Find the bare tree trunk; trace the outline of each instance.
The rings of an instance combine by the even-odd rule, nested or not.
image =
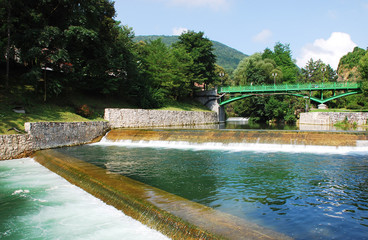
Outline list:
[[[46,78],[46,66],[45,64],[44,75],[44,102],[48,101],[47,100],[47,93]]]
[[[9,81],[10,63],[9,59],[10,57],[10,22],[11,10],[10,1],[8,7],[7,26],[7,41],[6,58],[6,80],[5,85],[7,89],[9,85]]]

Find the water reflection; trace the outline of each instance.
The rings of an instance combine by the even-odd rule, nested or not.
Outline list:
[[[264,130],[290,130],[313,131],[368,131],[368,127],[363,126],[359,126],[355,127],[349,126],[342,127],[331,125],[322,125],[300,124],[296,125],[278,124],[266,124],[256,123],[241,121],[228,121],[218,124],[213,124],[193,125],[183,126],[161,127],[164,128],[187,129],[236,129],[255,130],[259,129]]]

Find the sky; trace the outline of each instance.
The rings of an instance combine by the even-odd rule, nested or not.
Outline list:
[[[202,31],[207,38],[223,43],[248,55],[263,51],[267,48],[273,49],[276,43],[289,44],[294,59],[299,67],[303,68],[312,57],[314,61],[321,59],[324,63],[329,64],[336,70],[341,57],[352,50],[357,46],[364,49],[368,48],[368,0],[115,0],[115,7],[117,14],[115,19],[132,28],[136,36],[143,35],[179,35],[184,31],[190,30],[197,32]]]

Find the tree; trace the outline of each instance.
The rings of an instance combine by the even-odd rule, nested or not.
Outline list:
[[[216,64],[216,67],[215,72],[216,76],[218,76],[216,80],[212,83],[214,87],[219,86],[233,85],[232,84],[232,80],[229,75],[226,71],[222,66]]]
[[[364,56],[363,55],[359,61],[359,68],[358,68],[361,75],[363,81],[368,81],[368,50],[367,50]]]
[[[244,58],[239,64],[237,68],[234,72],[234,81],[235,85],[259,84],[271,84],[275,82],[273,81],[282,79],[282,73],[281,69],[277,67],[275,61],[267,58],[263,59],[261,53],[256,53],[248,57]],[[277,73],[274,80],[272,73]]]
[[[168,99],[172,99],[176,100],[188,96],[191,90],[190,85],[191,75],[188,75],[189,70],[193,63],[191,56],[187,53],[185,49],[180,47],[172,48],[167,47],[160,39],[147,42],[142,42],[138,43],[138,50],[140,58],[140,64],[141,76],[145,78],[144,96],[142,96],[143,102],[143,107],[161,107]]]
[[[362,78],[362,89],[365,97],[368,97],[368,49],[366,53],[360,60],[359,63],[359,68],[358,68]]]
[[[179,41],[173,45],[174,48],[183,47],[187,53],[189,53],[194,63],[190,66],[189,73],[192,77],[191,84],[193,91],[194,89],[194,83],[208,85],[214,82],[217,77],[215,71],[216,57],[213,52],[214,51],[213,44],[209,39],[204,37],[204,33],[200,32],[188,31],[179,36]]]
[[[273,59],[278,67],[281,69],[283,77],[282,81],[285,82],[296,82],[298,77],[299,71],[299,69],[295,63],[295,60],[292,59],[292,55],[289,44],[285,44],[277,43],[274,47],[274,51],[271,50],[267,48],[262,55],[263,60],[264,59]]]
[[[330,65],[327,65],[320,60],[315,61],[311,58],[306,65],[305,68],[301,69],[301,73],[302,73],[300,77],[301,81],[305,83],[311,83],[332,82],[336,81],[337,77],[336,71],[334,71]]]
[[[11,44],[12,48],[16,50],[18,64],[25,64],[26,72],[23,78],[28,84],[32,84],[37,88],[41,77],[46,89],[51,93],[58,93],[65,88],[81,89],[97,93],[109,94],[130,93],[130,84],[137,74],[135,57],[133,53],[134,47],[132,39],[134,35],[131,29],[123,26],[113,19],[115,15],[114,3],[109,0],[90,0],[86,1],[60,0],[30,0],[26,1],[12,0],[10,20],[12,25]],[[59,79],[55,77],[57,72],[65,76]],[[5,16],[1,11],[0,15]]]

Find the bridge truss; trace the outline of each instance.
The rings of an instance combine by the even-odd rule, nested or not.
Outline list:
[[[218,87],[217,93],[223,96],[219,100],[219,105],[225,105],[238,100],[245,98],[254,96],[267,95],[294,95],[294,96],[307,98],[318,103],[323,104],[329,101],[339,98],[355,94],[358,94],[362,92],[361,87],[361,83],[351,82],[336,82],[332,83],[323,83],[293,84],[267,85],[260,85],[238,86]],[[333,91],[333,95],[330,97],[324,99],[323,92],[325,91]],[[313,91],[321,91],[320,98],[315,97],[311,96]]]

